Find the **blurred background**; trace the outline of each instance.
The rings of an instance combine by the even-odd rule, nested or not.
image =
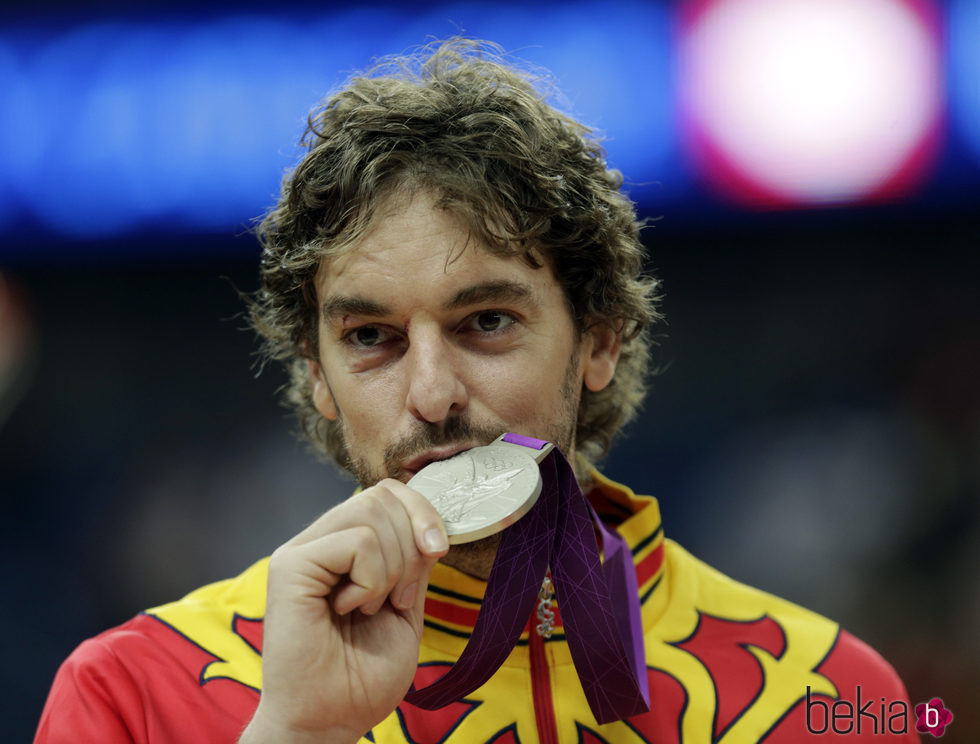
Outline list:
[[[699,0],[695,2],[389,3],[216,2],[212,4],[91,2],[84,5],[42,1],[0,11],[0,543],[4,585],[0,616],[5,662],[0,669],[0,714],[8,740],[30,740],[57,665],[82,639],[201,585],[236,573],[284,541],[353,488],[292,438],[292,421],[276,399],[280,370],[258,371],[238,292],[255,290],[258,249],[249,227],[273,203],[311,105],[372,59],[457,33],[498,42],[517,57],[551,70],[563,95],[555,103],[600,131],[648,226],[650,265],[665,283],[667,324],[659,328],[658,368],[646,407],[603,466],[609,474],[661,499],[667,534],[726,573],[829,615],[882,652],[905,680],[913,703],[939,695],[956,717],[945,738],[954,743],[980,741],[980,384],[980,4],[972,0]]]

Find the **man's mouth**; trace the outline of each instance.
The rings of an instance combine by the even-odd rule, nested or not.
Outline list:
[[[402,472],[406,474],[409,479],[426,466],[433,462],[449,459],[459,453],[480,445],[474,444],[456,444],[427,450],[419,455],[403,462],[400,465]]]

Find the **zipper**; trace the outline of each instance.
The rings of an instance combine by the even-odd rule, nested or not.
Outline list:
[[[551,636],[550,628],[543,628],[538,625],[544,621],[540,609],[533,615],[529,627],[529,642],[530,672],[535,716],[540,744],[559,744],[550,683],[550,674],[545,651],[543,635]],[[546,578],[542,591],[542,600],[550,590],[550,580]]]

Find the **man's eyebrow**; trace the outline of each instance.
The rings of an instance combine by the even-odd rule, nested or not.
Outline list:
[[[473,305],[491,302],[533,304],[535,295],[530,285],[508,280],[498,280],[481,283],[462,289],[443,305],[443,310],[452,310]],[[337,295],[328,299],[321,308],[321,316],[324,322],[328,323],[346,315],[370,317],[384,317],[394,313],[389,307],[379,302],[356,296]]]
[[[474,285],[460,290],[456,295],[443,305],[443,310],[453,310],[472,305],[491,302],[533,304],[535,299],[533,290],[529,285],[509,280],[496,280]]]
[[[330,298],[323,304],[321,312],[323,321],[328,323],[340,317],[347,315],[378,317],[390,315],[392,311],[386,306],[378,302],[359,297],[338,295]]]

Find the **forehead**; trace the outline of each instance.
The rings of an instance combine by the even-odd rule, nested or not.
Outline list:
[[[317,290],[321,300],[327,295],[355,290],[359,293],[383,294],[407,290],[421,298],[430,293],[454,291],[467,282],[500,280],[519,281],[531,285],[537,292],[559,287],[547,263],[540,268],[533,267],[520,255],[498,255],[477,236],[462,219],[452,212],[439,206],[431,195],[423,192],[409,195],[396,194],[381,203],[368,229],[341,254],[322,261],[316,277]]]

